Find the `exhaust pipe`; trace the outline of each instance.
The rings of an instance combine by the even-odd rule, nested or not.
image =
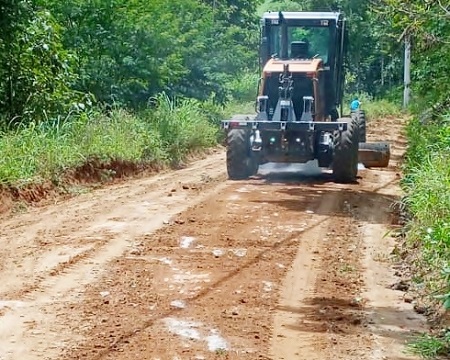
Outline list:
[[[390,158],[390,144],[386,142],[379,142],[375,143],[360,143],[359,148],[358,155],[359,163],[362,163],[365,167],[369,168],[374,167],[378,167],[382,168],[384,167],[388,167]]]

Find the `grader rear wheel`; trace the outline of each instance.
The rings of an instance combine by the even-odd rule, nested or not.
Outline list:
[[[353,114],[355,114],[358,120],[359,134],[359,142],[361,143],[365,143],[366,141],[366,132],[367,134],[366,127],[366,116],[365,111],[360,109],[353,112]]]
[[[332,168],[335,181],[341,183],[350,183],[356,181],[358,169],[358,159],[359,137],[359,123],[356,114],[352,114],[350,119],[347,119],[347,130],[336,135],[334,139],[334,155]]]

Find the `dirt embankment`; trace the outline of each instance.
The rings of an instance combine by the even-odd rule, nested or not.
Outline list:
[[[389,168],[381,170],[362,170],[357,184],[341,185],[333,183],[329,175],[311,167],[263,167],[256,178],[239,182],[226,181],[224,154],[220,152],[181,170],[144,179],[133,180],[78,196],[60,204],[43,207],[4,221],[1,228],[0,267],[0,359],[298,359],[389,359],[402,360],[413,358],[403,353],[405,341],[414,330],[423,328],[424,322],[403,299],[403,293],[389,288],[396,280],[391,255],[396,240],[386,234],[394,219],[391,204],[399,197],[397,161],[401,158],[405,144],[400,120],[371,123],[369,139],[393,141],[393,162]]]

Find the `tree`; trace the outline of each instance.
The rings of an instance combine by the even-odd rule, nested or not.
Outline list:
[[[2,16],[0,22],[0,113],[3,118],[3,126],[11,121],[15,122],[26,121],[32,119],[37,121],[46,119],[60,113],[66,112],[75,98],[70,88],[71,83],[74,79],[71,69],[71,57],[62,47],[60,40],[60,28],[49,12],[37,10],[31,1],[22,1],[9,0],[1,2],[0,9]]]

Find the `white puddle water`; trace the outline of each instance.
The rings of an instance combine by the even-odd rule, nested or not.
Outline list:
[[[5,308],[13,308],[11,309],[21,308],[27,306],[27,305],[25,302],[12,300],[0,300],[0,309]]]
[[[236,256],[239,257],[245,257],[247,253],[247,249],[234,249],[230,251]]]
[[[170,265],[172,264],[172,260],[168,258],[164,257],[162,258],[152,258],[152,260],[155,260],[160,262],[166,265]]]
[[[165,318],[164,321],[166,326],[170,332],[179,336],[185,338],[192,340],[202,341],[206,342],[207,347],[209,351],[213,352],[219,350],[228,350],[229,347],[227,342],[220,334],[218,330],[214,329],[206,330],[203,324],[197,322],[181,320],[173,318]],[[209,335],[205,335],[205,333],[209,333]]]
[[[228,199],[228,200],[233,201],[239,200],[240,199],[240,195],[236,194],[233,194],[229,196]]]
[[[175,300],[170,303],[171,306],[177,308],[182,309],[186,308],[186,303],[182,300]]]
[[[190,247],[192,243],[196,240],[195,237],[185,236],[183,236],[180,241],[180,247],[186,249]]]
[[[210,282],[209,274],[192,274],[189,270],[188,272],[176,274],[173,277],[174,282],[179,283],[195,283],[206,282]]]
[[[243,187],[238,189],[237,188],[236,192],[245,193],[249,193],[252,191],[246,187]]]
[[[228,349],[228,345],[225,339],[221,337],[217,330],[211,330],[211,335],[207,336],[205,339],[207,343],[209,351],[213,352],[221,349],[226,350]]]
[[[197,329],[202,325],[199,323],[188,321],[179,320],[174,318],[165,318],[164,321],[169,331],[172,333],[185,338],[196,340],[200,340],[201,338],[200,333]]]
[[[263,290],[267,292],[268,292],[272,291],[273,285],[273,283],[267,281],[263,281],[264,286]]]
[[[224,251],[221,249],[214,249],[212,252],[212,253],[215,257],[219,257],[223,255],[224,255]]]

